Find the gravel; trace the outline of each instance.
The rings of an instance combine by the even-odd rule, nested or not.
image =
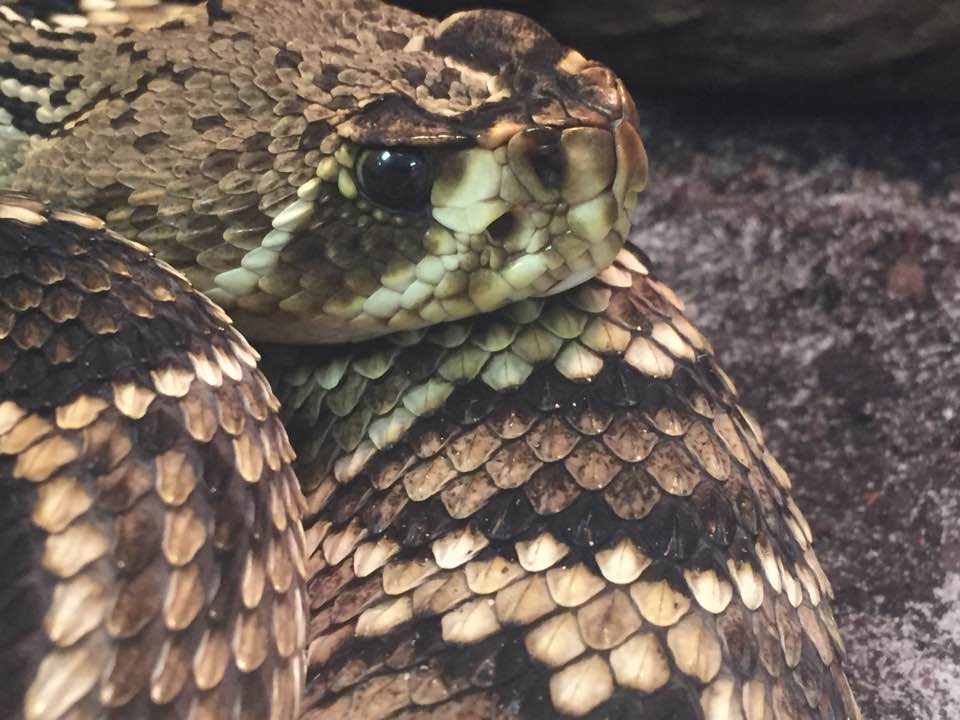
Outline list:
[[[781,113],[749,106],[721,110],[708,102],[637,98],[644,116],[652,176],[633,241],[653,257],[661,275],[687,300],[689,314],[713,340],[722,362],[738,383],[745,405],[757,414],[777,455],[794,478],[799,503],[812,522],[820,556],[835,586],[837,613],[849,648],[849,674],[867,718],[879,720],[945,720],[960,717],[960,243],[960,116],[947,114],[912,115],[878,110],[871,115],[819,116],[790,108]]]

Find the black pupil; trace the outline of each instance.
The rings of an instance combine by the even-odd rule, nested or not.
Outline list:
[[[416,150],[397,148],[370,149],[360,157],[359,172],[360,186],[366,196],[374,203],[388,209],[406,212],[415,212],[425,207],[429,199],[432,183],[432,175],[430,165],[422,153]]]

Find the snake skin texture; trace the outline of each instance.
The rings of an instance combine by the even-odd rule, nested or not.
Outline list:
[[[295,718],[305,671],[304,645],[307,631],[302,496],[290,463],[294,456],[276,413],[279,404],[256,366],[257,356],[219,308],[191,289],[183,277],[159,265],[142,249],[101,232],[95,218],[68,212],[47,214],[40,203],[0,195],[0,492],[4,500],[0,514],[0,670],[0,716],[7,718],[184,717]]]
[[[343,350],[265,348],[265,361],[299,457],[298,471],[309,509],[305,519],[311,610],[307,718],[533,718],[550,717],[787,720],[860,717],[842,670],[843,646],[829,604],[833,592],[813,552],[809,526],[789,495],[790,479],[767,449],[755,420],[737,404],[736,388],[715,361],[708,341],[683,317],[681,303],[635,253],[625,250],[596,279],[559,297],[521,302],[500,313]]]
[[[26,21],[0,6],[0,143],[10,184],[54,203],[0,195],[0,669],[0,716],[28,720],[75,718],[427,719],[859,720],[843,670],[843,646],[830,607],[832,590],[814,554],[809,526],[790,497],[790,482],[704,339],[639,252],[623,248],[630,211],[647,175],[635,108],[618,79],[519,16],[475,10],[436,23],[380,2],[288,2],[231,4],[209,22],[201,10],[160,27],[61,29]],[[433,170],[427,208],[414,214],[382,207],[363,184],[369,149],[416,149]],[[236,329],[256,340],[264,362]]]

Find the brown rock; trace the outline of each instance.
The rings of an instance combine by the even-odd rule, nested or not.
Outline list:
[[[790,97],[798,93],[814,95],[821,104],[827,95],[840,102],[871,97],[956,101],[955,89],[960,78],[960,4],[932,0],[866,0],[854,3],[819,0],[786,3],[749,0],[544,0],[493,0],[482,5],[519,11],[537,19],[562,40],[617,69],[618,73],[638,88],[715,88],[758,89]],[[398,3],[431,14],[442,15],[463,4],[444,0],[407,0]]]

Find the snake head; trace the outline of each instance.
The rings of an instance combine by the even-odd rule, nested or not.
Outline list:
[[[528,18],[508,12],[473,11],[458,13],[405,39],[403,49],[390,60],[410,86],[398,81],[364,99],[352,114],[336,122],[317,173],[362,213],[363,231],[342,230],[359,241],[338,254],[325,244],[324,288],[306,288],[279,306],[299,316],[295,333],[269,320],[245,324],[253,334],[314,339],[361,337],[408,329],[485,312],[522,299],[553,294],[582,282],[612,262],[629,231],[629,214],[646,179],[646,159],[637,129],[637,111],[622,82],[608,69],[559,44],[549,33]],[[297,220],[297,205],[275,221],[282,234],[286,214]],[[299,240],[302,248],[316,247],[319,234]],[[379,80],[384,70],[367,67]],[[339,291],[326,294],[343,277]]]
[[[630,212],[646,179],[646,160],[637,129],[637,111],[622,83],[610,70],[561,45],[541,27],[521,15],[492,11],[464,11],[439,22],[371,0],[311,3],[284,1],[227,4],[228,15],[209,26],[205,19],[141,31],[85,34],[63,75],[86,78],[75,91],[48,96],[64,104],[36,110],[48,137],[32,145],[16,186],[105,215],[112,228],[152,247],[232,315],[240,328],[253,339],[307,343],[356,340],[457,319],[561,291],[586,280],[611,262],[628,236]],[[34,111],[28,100],[49,95],[16,87],[25,115]]]

